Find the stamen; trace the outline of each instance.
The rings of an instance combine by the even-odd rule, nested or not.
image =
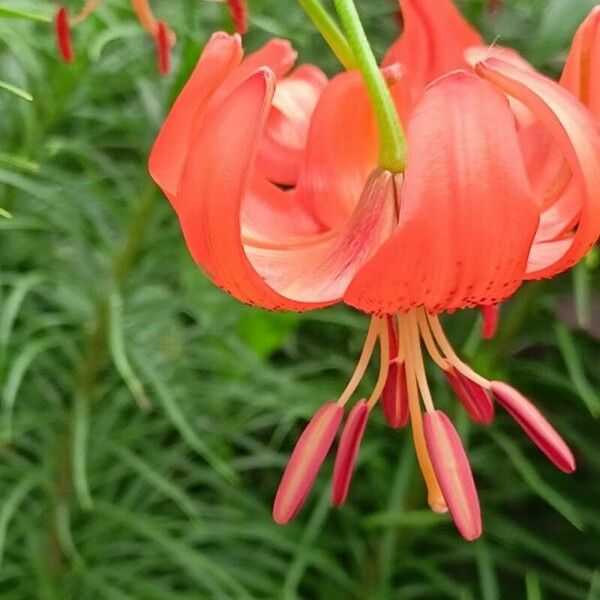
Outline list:
[[[435,411],[432,397],[428,386],[425,368],[421,350],[419,329],[417,323],[415,312],[411,311],[406,315],[405,324],[408,330],[407,341],[408,345],[407,352],[410,356],[420,392],[427,411],[431,412]]]
[[[387,325],[384,321],[380,319],[379,322],[380,359],[380,366],[378,378],[372,393],[367,402],[368,407],[370,411],[379,399],[386,383],[389,370],[389,365],[390,357],[389,352],[390,348],[389,343],[389,337]]]
[[[494,305],[484,306],[481,308],[482,318],[482,338],[486,340],[492,339],[495,335],[498,327],[500,304],[496,304]]]
[[[152,36],[156,36],[158,28],[158,23],[150,7],[148,0],[132,0],[132,5],[140,23],[147,32]]]
[[[57,44],[60,55],[64,62],[68,64],[72,63],[74,59],[68,13],[67,8],[62,5],[58,10],[55,16],[54,22]]]
[[[159,75],[167,75],[170,70],[170,50],[168,36],[168,26],[162,21],[158,21],[157,24],[158,25],[156,37],[156,41]]]
[[[413,439],[418,462],[421,471],[428,491],[428,504],[434,512],[442,513],[447,511],[447,506],[435,475],[426,445],[421,412],[419,404],[419,394],[412,356],[408,351],[410,345],[409,332],[404,324],[405,316],[399,315],[400,326],[399,331],[401,339],[399,343],[405,347],[407,388],[408,395],[409,409]]]
[[[433,335],[438,345],[449,361],[453,366],[467,377],[487,390],[490,390],[490,382],[477,373],[462,361],[456,354],[450,343],[446,337],[437,316],[427,314],[427,318]]]
[[[345,502],[349,489],[354,467],[367,422],[369,413],[369,409],[364,399],[358,402],[353,408],[349,415],[342,432],[339,443],[334,466],[331,495],[331,502],[332,506],[339,506]]]
[[[133,8],[142,27],[156,40],[159,33],[159,23],[152,11],[148,0],[131,0]],[[165,32],[164,34],[168,42],[168,46],[171,47],[175,46],[176,38],[175,33],[169,28],[167,24],[163,22]]]
[[[437,346],[432,336],[426,314],[424,309],[419,309],[417,312],[417,321],[421,336],[425,344],[428,353],[437,366],[446,372],[450,367],[448,362],[439,351]]]
[[[88,1],[79,12],[70,19],[71,26],[77,26],[89,17],[101,4],[103,0],[88,0]]]
[[[372,317],[362,351],[354,372],[346,387],[336,402],[340,406],[344,406],[348,401],[362,380],[367,369],[375,347],[375,344],[380,334],[382,319],[379,317]]]
[[[393,316],[387,316],[387,325],[389,340],[389,346],[390,358],[387,379],[381,394],[381,407],[388,424],[395,429],[406,425],[409,417],[408,402],[408,398],[406,386],[406,371],[402,346],[398,342],[397,322]]]
[[[237,33],[244,34],[248,31],[248,10],[246,0],[227,0],[229,8],[235,27]]]
[[[273,506],[273,519],[280,524],[285,524],[292,520],[299,511],[307,498],[323,462],[334,440],[343,416],[343,408],[333,403],[327,403],[320,408],[311,419],[298,440],[286,467],[277,491]]]

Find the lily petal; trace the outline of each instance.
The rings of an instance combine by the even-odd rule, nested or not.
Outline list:
[[[305,162],[301,170],[296,191],[300,202],[327,228],[336,228],[347,219],[354,209],[369,174],[377,165],[378,139],[373,112],[360,74],[354,71],[338,75],[330,81],[323,91],[313,114],[308,136]]]
[[[558,198],[554,204],[542,213],[539,230],[531,250],[526,279],[537,279],[554,276],[570,267],[582,258],[596,241],[600,233],[600,141],[600,130],[592,114],[567,91],[554,82],[539,74],[519,68],[495,59],[489,59],[477,65],[475,70],[479,75],[492,82],[509,95],[513,96],[527,106],[551,135],[563,154],[573,179],[570,186]],[[550,240],[545,230],[549,219],[561,221],[570,231]]]
[[[190,144],[212,110],[216,107],[243,82],[261,67],[269,68],[277,77],[283,76],[292,66],[297,55],[287,40],[272,39],[260,49],[247,57],[241,62],[243,54],[240,36],[217,32],[209,40],[190,78],[177,98],[156,140],[149,159],[150,173],[177,210],[177,189]]]
[[[428,87],[415,109],[408,128],[408,146],[410,150],[400,204],[399,224],[395,233],[357,274],[344,296],[344,301],[368,313],[389,313],[424,306],[431,313],[477,305],[493,304],[513,293],[522,281],[529,251],[538,220],[524,166],[519,159],[520,151],[512,113],[504,96],[472,74],[457,71],[439,79]]]
[[[442,411],[438,410],[425,413],[423,422],[426,442],[436,476],[456,527],[466,540],[471,541],[479,537],[482,531],[480,508],[476,489],[469,463],[460,439],[452,423]]]
[[[239,37],[219,32],[212,35],[203,52],[192,74],[174,104],[158,135],[149,158],[149,169],[152,177],[177,210],[177,188],[190,141],[202,123],[206,106],[215,92],[227,76],[240,62],[242,58],[241,41]]]
[[[327,82],[325,74],[314,65],[301,65],[288,76],[278,82],[273,100],[273,104],[265,136],[262,142],[257,161],[257,168],[265,177],[271,181],[286,185],[295,185],[304,156],[311,118],[320,95]]]
[[[575,460],[570,449],[561,437],[532,403],[519,392],[504,382],[492,381],[491,386],[492,392],[498,401],[538,447],[549,459],[556,466],[565,473],[572,473],[576,467]]]
[[[427,84],[437,77],[459,68],[465,68],[464,51],[471,46],[477,46],[483,43],[480,35],[462,16],[451,0],[399,0],[404,24],[402,35],[392,46],[384,58],[383,66],[400,61],[407,69],[407,76],[414,98],[418,96]]]
[[[294,518],[304,503],[313,485],[319,470],[333,442],[343,416],[343,408],[335,403],[327,403],[320,408],[308,424],[298,440],[287,465],[278,488],[273,507],[273,519],[280,524],[286,524]]]
[[[600,117],[600,78],[598,74],[600,67],[600,6],[595,6],[579,28],[574,37],[572,46],[566,61],[564,69],[559,83],[576,96],[586,106],[591,109],[595,115]]]
[[[347,497],[356,459],[368,419],[369,411],[367,402],[363,399],[356,404],[351,411],[344,426],[340,440],[335,460],[332,484],[331,501],[332,506],[339,506],[343,504]]]

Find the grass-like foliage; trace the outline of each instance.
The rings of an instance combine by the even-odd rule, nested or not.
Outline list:
[[[367,430],[348,504],[341,511],[328,508],[328,465],[302,515],[285,529],[272,524],[270,508],[280,473],[302,426],[315,409],[342,389],[360,349],[367,319],[342,307],[301,316],[268,314],[241,306],[207,282],[188,256],[173,212],[148,178],[146,162],[151,143],[169,106],[213,30],[231,27],[224,5],[198,0],[165,0],[152,3],[178,34],[173,74],[162,80],[155,72],[154,49],[124,0],[110,0],[74,34],[78,60],[68,68],[57,60],[50,20],[54,4],[43,0],[0,1],[0,310],[0,598],[177,600],[205,598],[408,599],[599,598],[600,464],[598,338],[574,325],[575,305],[581,318],[593,307],[600,277],[592,262],[555,282],[527,285],[505,306],[499,335],[493,342],[478,342],[478,317],[473,311],[446,318],[451,338],[486,376],[505,376],[536,400],[575,450],[580,468],[571,478],[554,470],[503,414],[490,429],[472,428],[459,408],[451,408],[467,446],[481,494],[485,535],[473,545],[460,539],[449,519],[425,511],[424,491],[407,431],[390,432],[378,411]],[[544,70],[557,72],[575,26],[594,2],[567,0],[512,0],[497,17],[486,16],[482,0],[459,3],[491,41],[516,45]],[[339,67],[294,1],[254,0],[246,46],[253,49],[273,34],[291,38],[303,61],[314,61],[331,73]],[[396,34],[395,0],[362,0],[359,5],[379,55]],[[439,404],[454,407],[444,383],[431,377]]]

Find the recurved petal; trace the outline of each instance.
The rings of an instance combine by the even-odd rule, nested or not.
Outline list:
[[[444,372],[448,382],[454,391],[457,397],[473,421],[479,424],[488,425],[494,420],[494,406],[486,390],[478,384],[471,380],[455,368],[451,367],[450,369]]]
[[[336,228],[347,219],[357,204],[368,175],[377,165],[378,138],[372,109],[360,74],[356,70],[338,75],[331,80],[323,90],[313,114],[308,134],[305,161],[300,171],[296,193],[300,202],[328,228]]]
[[[183,171],[178,197],[178,212],[183,233],[192,256],[216,284],[244,302],[256,304],[266,308],[281,308],[296,309],[300,306],[278,295],[255,270],[246,256],[242,243],[242,201],[251,193],[252,169],[258,146],[267,121],[275,83],[274,76],[270,70],[261,69],[238,87],[212,111],[211,118],[205,120],[190,146]]]
[[[344,296],[345,302],[369,313],[404,311],[417,306],[425,306],[430,313],[498,302],[513,293],[522,280],[538,217],[520,152],[513,116],[503,95],[474,75],[458,71],[438,79],[428,87],[415,109],[408,127],[408,146],[410,150],[400,202],[399,223],[395,233],[357,274]]]
[[[340,299],[355,273],[392,232],[395,216],[395,177],[385,171],[377,171],[370,177],[352,216],[337,230],[311,235],[293,229],[290,220],[302,215],[301,204],[293,211],[293,196],[284,195],[264,180],[257,179],[253,169],[257,148],[266,124],[274,87],[274,75],[263,68],[248,79],[218,105],[204,122],[190,146],[178,192],[178,212],[183,232],[192,256],[216,284],[243,302],[271,309],[304,310],[334,303]],[[274,203],[279,192],[285,200],[279,213]],[[292,225],[310,228],[309,216]],[[274,224],[270,232],[264,228],[269,221]],[[279,223],[275,223],[275,214],[280,214]],[[261,189],[269,196],[261,197]],[[292,235],[286,235],[286,226]],[[283,212],[285,204],[290,210]]]
[[[306,427],[298,440],[287,465],[277,491],[273,507],[273,519],[280,524],[286,524],[294,518],[304,503],[313,485],[319,470],[333,442],[343,416],[343,408],[335,403],[327,403],[320,408]]]
[[[471,46],[482,45],[482,37],[467,23],[451,0],[400,0],[400,4],[404,26],[402,35],[389,50],[383,62],[384,66],[396,62],[402,63],[407,68],[407,77],[414,95],[418,95],[427,84],[437,77],[456,69],[465,67],[464,51]]]
[[[541,215],[540,226],[530,253],[526,277],[530,280],[551,277],[569,268],[583,257],[597,240],[600,233],[600,148],[600,129],[592,114],[565,89],[542,75],[522,69],[495,59],[489,59],[477,65],[475,70],[479,75],[492,82],[507,94],[517,99],[527,106],[552,137],[554,143],[563,154],[571,176],[563,192],[552,196],[555,200]],[[545,134],[539,141],[543,144],[547,142]],[[558,232],[554,238],[547,231]]]
[[[330,304],[340,301],[354,276],[390,236],[394,230],[396,219],[396,194],[402,178],[381,169],[377,169],[368,177],[353,213],[337,229],[316,235],[288,240],[273,239],[270,244],[259,244],[247,239],[244,249],[250,263],[265,283],[286,299],[285,304],[280,303],[272,308],[287,307],[297,310]],[[265,306],[262,300],[257,304]]]
[[[356,459],[368,419],[369,409],[366,401],[362,399],[354,406],[349,415],[343,429],[336,456],[333,475],[331,497],[331,504],[334,506],[341,506],[345,501],[348,493]]]
[[[164,123],[154,144],[149,160],[149,169],[152,177],[177,209],[176,195],[180,176],[187,154],[189,143],[202,123],[206,106],[215,92],[225,79],[241,61],[242,51],[240,39],[237,35],[231,36],[219,31],[213,35],[207,44],[190,78],[177,98]]]
[[[257,169],[269,180],[280,184],[295,185],[304,156],[311,117],[321,93],[327,82],[325,74],[314,65],[301,65],[288,76],[278,82],[269,119],[257,160]]]
[[[449,510],[458,530],[466,540],[471,541],[479,537],[482,531],[480,508],[476,489],[469,463],[460,439],[452,423],[441,410],[424,413],[424,430],[427,447],[430,455],[434,470]]]
[[[561,85],[579,98],[584,105],[591,109],[596,116],[600,118],[600,6],[595,6],[580,26],[574,38],[560,81]]]
[[[491,381],[491,390],[497,400],[507,411],[538,447],[559,469],[567,473],[573,472],[576,467],[575,460],[570,449],[561,437],[532,403],[519,392],[504,382]]]

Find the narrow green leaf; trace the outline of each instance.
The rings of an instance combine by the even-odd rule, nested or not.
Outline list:
[[[558,345],[568,370],[569,375],[578,394],[592,415],[596,416],[600,415],[600,400],[594,389],[589,382],[585,374],[584,368],[579,356],[579,352],[575,344],[571,333],[565,325],[560,323],[555,323],[555,333]]]
[[[16,485],[12,488],[4,500],[0,512],[0,566],[2,566],[7,529],[14,515],[31,490],[39,483],[39,476],[35,473],[27,475]]]
[[[584,526],[583,520],[577,509],[573,506],[571,502],[565,498],[551,486],[543,481],[535,468],[527,459],[516,444],[506,436],[497,431],[490,434],[498,445],[504,449],[516,470],[531,489],[578,529],[583,530]]]
[[[525,581],[526,585],[526,595],[527,600],[543,600],[541,588],[539,578],[536,573],[530,571],[526,575]]]
[[[145,411],[149,410],[150,404],[142,383],[134,371],[128,359],[125,347],[125,336],[122,323],[122,300],[117,292],[113,291],[110,295],[109,304],[109,347],[112,359],[119,373],[125,382],[135,400],[140,408]]]
[[[3,89],[27,101],[33,101],[33,96],[28,92],[14,85],[0,79],[0,89]]]
[[[74,398],[72,431],[73,441],[72,466],[73,474],[73,484],[77,498],[82,509],[90,511],[93,507],[93,502],[88,482],[87,467],[87,461],[89,429],[89,398],[82,393],[76,392]]]
[[[49,16],[36,13],[33,13],[12,8],[0,7],[0,18],[19,19],[24,19],[36,21],[45,23],[49,23],[53,20]]]

